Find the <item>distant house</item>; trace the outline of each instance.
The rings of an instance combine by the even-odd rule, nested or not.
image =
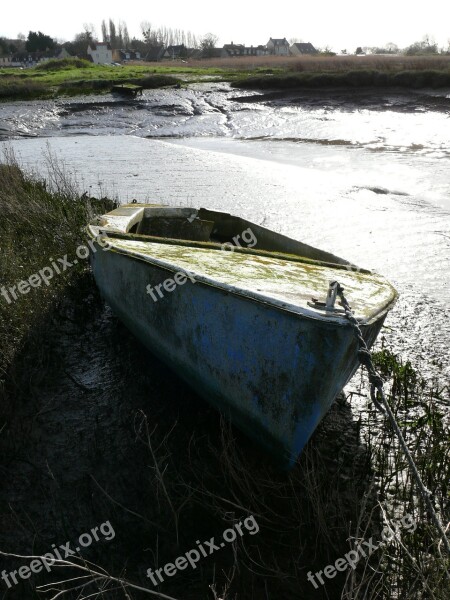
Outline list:
[[[124,62],[132,60],[141,60],[141,56],[140,52],[128,49],[116,49],[111,52],[114,62]]]
[[[167,47],[163,54],[162,58],[164,59],[173,60],[186,58],[188,55],[188,50],[184,44],[179,45],[172,45]]]
[[[285,38],[281,39],[275,38],[270,38],[268,43],[266,45],[269,54],[273,55],[282,56],[289,56],[289,43]]]
[[[10,67],[14,66],[12,64],[13,57],[12,54],[8,54],[8,56],[0,56],[0,67]]]
[[[223,58],[227,58],[236,56],[240,56],[244,55],[245,48],[245,44],[236,44],[235,45],[233,41],[229,44],[225,44],[222,49],[221,56]]]
[[[61,48],[55,51],[50,51],[43,54],[41,53],[34,53],[37,54],[41,54],[39,61],[40,62],[47,60],[56,59],[62,59],[71,57],[71,55],[67,50],[66,48],[62,47]]]
[[[213,58],[222,58],[222,48],[212,47],[211,48],[201,49],[194,49],[190,55],[190,58],[194,60]]]
[[[162,60],[165,50],[164,46],[163,45],[159,45],[151,48],[150,49],[145,57],[145,60],[149,62],[156,62]]]
[[[295,43],[290,46],[290,51],[292,55],[311,55],[318,54],[318,52],[312,44],[309,42],[307,43]]]
[[[87,52],[88,57],[94,64],[111,64],[113,61],[112,50],[110,44],[106,42],[92,42],[88,45]]]
[[[32,52],[20,52],[13,55],[4,56],[0,57],[0,66],[19,67],[31,67],[43,62],[54,59],[60,59],[67,58],[71,56],[66,49],[63,47],[57,50]]]
[[[268,48],[262,45],[257,45],[259,46],[254,46],[246,47],[245,50],[245,55],[252,56],[263,56],[268,54]]]
[[[220,55],[221,58],[249,56],[262,56],[268,54],[268,51],[266,47],[262,45],[254,46],[246,46],[243,44],[234,44],[232,41],[231,44],[225,44],[221,50]]]
[[[58,58],[68,58],[72,56],[67,50],[66,48],[62,47],[58,52]]]

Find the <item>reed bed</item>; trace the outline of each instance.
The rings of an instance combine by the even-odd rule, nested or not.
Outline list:
[[[193,60],[189,59],[187,62],[175,61],[168,61],[152,63],[133,62],[129,64],[151,66],[158,68],[170,67],[174,68],[179,67],[181,72],[185,69],[200,69],[211,68],[242,71],[263,70],[304,72],[344,72],[349,70],[372,69],[388,72],[397,72],[411,69],[416,71],[434,69],[440,70],[450,68],[450,55],[418,56],[391,55],[335,56],[317,55],[319,56],[291,56],[287,57],[269,56],[241,57]]]
[[[361,69],[334,72],[326,71],[319,73],[305,71],[296,73],[250,76],[235,81],[231,84],[236,88],[251,89],[286,90],[303,88],[310,89],[334,88],[345,89],[374,89],[401,88],[409,90],[420,89],[429,89],[450,88],[450,69],[444,70],[419,70],[392,71],[368,70]]]
[[[14,362],[14,357],[23,347],[29,333],[35,329],[69,287],[74,285],[81,272],[88,268],[87,263],[79,263],[53,279],[50,285],[41,285],[32,289],[24,295],[17,292],[17,285],[64,255],[74,255],[75,249],[86,239],[84,228],[89,219],[109,201],[99,202],[82,194],[77,183],[63,165],[48,151],[44,157],[49,176],[46,181],[34,174],[26,174],[22,171],[14,154],[6,149],[3,162],[0,166],[0,220],[1,284],[7,291],[7,297],[0,297],[0,391],[5,384],[8,370]],[[15,285],[17,300],[7,289]]]

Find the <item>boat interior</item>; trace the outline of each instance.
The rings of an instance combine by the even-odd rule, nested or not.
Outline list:
[[[187,243],[201,243],[220,248],[225,244],[230,244],[237,248],[250,249],[255,252],[272,252],[281,253],[316,261],[349,266],[348,262],[332,254],[313,247],[228,213],[202,208],[197,209],[181,207],[177,208],[153,205],[129,204],[120,207],[102,216],[96,224],[109,236],[152,241],[163,240],[167,243],[171,240]]]

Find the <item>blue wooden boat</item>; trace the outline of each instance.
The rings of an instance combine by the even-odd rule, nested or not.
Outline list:
[[[121,207],[93,221],[88,227],[95,252],[91,253],[93,273],[101,293],[125,325],[153,352],[173,369],[205,399],[230,416],[234,423],[252,438],[285,468],[291,468],[316,427],[357,368],[357,346],[353,331],[334,298],[335,290],[329,282],[340,281],[370,348],[398,294],[381,275],[357,267],[338,257],[229,214],[206,209],[175,208],[158,205],[130,204]]]

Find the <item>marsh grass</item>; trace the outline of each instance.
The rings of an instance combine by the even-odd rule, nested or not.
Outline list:
[[[219,81],[235,81],[238,86],[251,88],[256,87],[264,88],[275,87],[282,89],[305,86],[317,88],[333,86],[358,87],[402,87],[406,88],[443,87],[449,86],[450,56],[371,56],[324,56],[278,57],[273,56],[194,60],[184,63],[173,61],[152,63],[136,62],[118,67],[107,65],[96,65],[77,59],[61,59],[47,62],[30,69],[0,69],[0,100],[48,98],[66,95],[99,93],[108,89],[115,83],[135,83],[150,89],[177,84],[180,80],[201,81],[206,77],[213,77]]]
[[[340,71],[336,72],[326,71],[318,73],[307,71],[297,73],[266,76],[264,75],[254,77],[250,76],[244,79],[233,82],[233,86],[246,89],[270,89],[321,88],[396,88],[417,89],[430,88],[434,89],[450,87],[450,68],[444,70],[417,70],[389,71],[364,69]]]
[[[74,57],[58,59],[52,59],[36,65],[35,69],[38,71],[52,71],[63,70],[78,69],[82,68],[86,69],[90,68],[94,68],[94,64],[87,60]]]
[[[146,89],[177,85],[180,81],[172,72],[162,73],[141,66],[135,67],[114,67],[106,65],[94,65],[86,61],[78,60],[61,59],[50,61],[22,71],[17,69],[6,69],[0,70],[0,101],[43,99],[53,98],[61,96],[83,95],[96,94],[111,90],[112,85],[119,83],[134,83],[142,86]]]
[[[95,212],[102,208],[100,203],[81,194],[76,183],[64,167],[48,151],[45,158],[48,169],[48,177],[46,181],[36,176],[24,173],[12,152],[5,150],[4,162],[0,165],[0,250],[1,254],[0,281],[6,289],[28,278],[64,255],[74,256],[75,250],[85,239],[84,227]],[[26,295],[18,294],[17,301],[8,293],[10,303],[4,296],[0,297],[0,386],[4,385],[8,368],[13,364],[15,354],[20,351],[28,336],[39,324],[42,318],[68,287],[75,285],[75,281],[89,265],[80,263],[55,277],[49,286],[43,284],[28,291]]]
[[[397,72],[407,70],[436,70],[448,69],[450,65],[450,56],[441,55],[435,56],[409,56],[397,55],[393,56],[379,55],[355,56],[320,56],[282,57],[270,56],[225,58],[217,59],[190,60],[184,65],[178,64],[181,73],[184,69],[219,69],[233,71],[250,71],[257,70],[275,73],[280,72],[298,71],[319,72],[345,72],[351,70],[378,70],[388,72]],[[171,67],[172,69],[176,68],[177,63],[146,63],[160,69]]]
[[[171,417],[177,402],[167,401],[156,417],[152,409],[136,411],[133,434],[142,451],[140,490],[147,507],[138,515],[135,504],[120,508],[137,517],[118,531],[123,541],[119,556],[123,562],[123,569],[101,562],[101,568],[78,559],[58,571],[59,580],[44,584],[45,597],[56,598],[56,594],[64,590],[69,598],[139,599],[160,594],[178,599],[248,600],[278,598],[289,600],[341,599],[350,600],[382,600],[395,597],[401,600],[446,600],[448,589],[448,559],[405,468],[405,462],[391,434],[370,407],[362,415],[362,422],[353,421],[349,404],[341,397],[314,435],[291,472],[281,473],[223,417],[199,415],[195,401],[180,411],[178,422]],[[245,535],[212,556],[202,558],[195,569],[180,571],[155,589],[144,576],[145,569],[162,567],[195,545],[195,540],[220,539],[222,531],[252,514],[260,529],[254,536]],[[444,432],[440,429],[418,431],[411,427],[407,438],[412,446],[421,473],[442,509],[449,472],[445,463]],[[408,409],[437,395],[445,403],[445,398],[437,388],[427,385],[392,353],[383,351],[376,356],[388,381],[391,402],[399,401],[398,419],[404,409],[406,386],[409,391]],[[355,570],[348,569],[316,589],[307,581],[307,573],[321,571],[365,540],[381,541],[381,530],[408,513],[416,531],[403,530],[366,559],[361,558]],[[68,591],[76,585],[68,580],[77,573],[87,577],[72,596]],[[109,504],[117,505],[104,488],[98,487],[110,514]],[[442,408],[432,404],[430,410],[438,422],[442,417]]]
[[[363,571],[359,568],[356,574],[347,580],[343,598],[430,598],[442,600],[447,597],[450,564],[448,554],[410,472],[404,455],[388,422],[369,405],[369,410],[363,415],[362,436],[368,449],[374,474],[374,483],[384,519],[388,522],[387,515],[410,514],[417,525],[416,530],[405,539],[395,540],[372,556],[367,563],[368,568]],[[389,349],[383,348],[374,355],[374,363],[384,378],[389,402],[412,454],[422,480],[431,492],[435,509],[449,536],[448,482],[450,478],[450,461],[449,424],[450,388],[438,382],[426,380],[414,369],[409,361],[404,361]],[[354,534],[356,539],[364,537],[366,527],[358,527]],[[376,531],[375,523],[369,519],[366,524]],[[367,588],[371,593],[365,596]]]
[[[136,61],[127,63],[127,68],[151,68],[158,72],[170,72],[201,74],[240,71],[282,72],[289,71],[334,72],[363,69],[375,69],[389,71],[438,69],[447,69],[450,64],[450,55],[422,56],[386,55],[377,55],[355,56],[351,55],[339,56],[328,56],[322,55],[306,56],[283,57],[275,56],[239,57],[203,59],[190,59],[186,62],[176,61],[148,62]]]

